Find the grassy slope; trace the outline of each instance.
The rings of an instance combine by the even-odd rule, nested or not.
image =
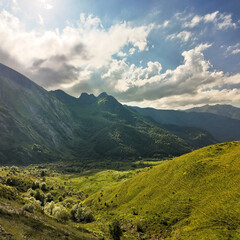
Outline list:
[[[89,196],[97,192],[113,186],[120,182],[132,177],[145,169],[123,171],[105,170],[107,171],[89,170],[80,173],[68,174],[60,173],[54,170],[50,170],[50,166],[47,165],[44,167],[31,166],[18,168],[14,173],[9,170],[12,168],[0,168],[0,239],[8,239],[9,236],[13,236],[14,239],[24,239],[24,235],[29,239],[97,239],[94,237],[105,235],[103,226],[98,227],[98,222],[88,223],[77,223],[70,220],[66,222],[59,222],[45,214],[41,213],[41,207],[36,208],[33,214],[22,210],[23,204],[30,201],[28,197],[27,191],[35,181],[42,182],[41,171],[45,172],[44,180],[48,189],[43,193],[51,192],[54,202],[67,207],[67,211],[70,213],[72,206]],[[11,187],[6,185],[6,180],[10,178],[15,179],[17,184]],[[1,226],[6,231],[1,236]],[[57,198],[62,197],[61,203]]]
[[[91,235],[78,230],[74,228],[72,224],[65,223],[65,224],[58,222],[40,213],[35,212],[34,214],[28,213],[22,213],[21,208],[22,206],[15,202],[9,201],[6,202],[6,199],[0,199],[0,225],[6,232],[0,234],[0,239],[17,239],[15,240],[28,239],[37,240],[44,239],[48,240],[53,239],[69,239],[74,240],[87,239],[92,240],[96,238]]]
[[[103,192],[102,198],[100,193],[86,200],[86,204],[93,206],[100,216],[124,218],[126,221],[141,222],[146,230],[146,236],[149,237],[155,234],[155,237],[170,239],[240,239],[240,207],[239,203],[240,191],[240,142],[234,142],[210,146],[193,152],[174,159],[152,169],[145,173],[141,173],[135,177]],[[104,202],[108,203],[109,207],[104,206]]]

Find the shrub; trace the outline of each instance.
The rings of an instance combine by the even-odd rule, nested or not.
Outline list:
[[[61,205],[56,206],[56,204],[52,211],[52,215],[57,219],[60,221],[67,221],[70,217],[70,216],[66,208]]]
[[[53,214],[53,210],[55,206],[55,204],[52,200],[51,202],[47,203],[46,204],[44,207],[44,212],[52,216]]]
[[[90,208],[88,207],[82,208],[81,204],[76,204],[72,207],[71,212],[71,216],[73,221],[80,222],[86,222],[88,223],[94,221],[94,217],[92,212]]]
[[[17,199],[18,193],[16,189],[0,184],[0,197],[7,198],[5,199],[13,200]]]
[[[47,193],[45,197],[46,197],[46,202],[50,202],[53,201],[53,197],[51,193]]]
[[[39,200],[40,201],[42,206],[44,206],[45,202],[45,196],[43,192],[42,192],[38,189],[37,189],[34,196],[36,200]]]
[[[33,197],[35,193],[35,191],[31,188],[29,188],[27,192],[31,197]]]
[[[34,182],[32,185],[32,189],[34,189],[34,190],[39,188],[40,185],[38,181]]]
[[[32,203],[27,203],[29,204],[25,204],[23,207],[23,210],[27,211],[31,213],[35,212],[34,211],[34,204]]]
[[[47,191],[47,187],[45,182],[43,182],[42,184],[41,182],[40,189],[43,191]]]
[[[120,240],[120,238],[122,235],[122,230],[120,224],[118,220],[114,220],[110,226],[109,224],[109,228],[110,234],[114,240]]]

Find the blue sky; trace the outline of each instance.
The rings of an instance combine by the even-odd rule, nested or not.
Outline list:
[[[145,107],[146,106],[165,109],[183,109],[206,104],[231,104],[240,107],[240,1],[234,0],[200,0],[101,0],[0,0],[0,61],[24,74],[48,90],[61,89],[77,97],[83,92],[98,94],[104,90],[114,96],[123,103]]]

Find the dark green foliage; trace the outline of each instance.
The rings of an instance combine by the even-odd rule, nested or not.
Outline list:
[[[88,207],[84,207],[84,208],[80,205],[82,204],[76,204],[72,207],[71,212],[71,216],[73,221],[78,222],[85,222],[89,223],[94,221],[94,217],[92,212],[90,208]]]
[[[18,195],[18,193],[15,188],[13,188],[0,184],[0,197],[5,198],[11,200],[16,200]]]
[[[114,220],[110,226],[109,224],[109,231],[111,236],[113,240],[120,240],[120,239],[122,235],[122,230],[120,224],[121,223],[117,220]]]
[[[31,213],[35,212],[34,211],[34,205],[31,203],[27,203],[29,204],[25,204],[23,208],[23,210],[27,211]]]
[[[44,206],[45,202],[45,196],[43,192],[39,189],[36,190],[34,195],[35,199],[40,201],[42,206]]]
[[[45,192],[46,190],[47,192],[47,187],[45,182],[43,182],[42,184],[41,182],[40,189]]]

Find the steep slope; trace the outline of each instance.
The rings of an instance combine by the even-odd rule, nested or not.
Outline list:
[[[152,169],[145,173],[141,173],[135,177],[120,184],[97,194],[86,201],[85,204],[95,209],[95,212],[101,217],[122,219],[122,227],[130,222],[134,225],[140,226],[134,231],[128,232],[133,239],[142,239],[142,237],[158,239],[238,239],[240,236],[240,212],[239,197],[240,185],[238,184],[240,180],[240,142],[230,142],[209,146],[166,162]]]
[[[151,117],[158,122],[164,124],[171,124],[180,126],[197,127],[205,130],[212,134],[213,137],[219,141],[223,142],[226,141],[231,141],[240,140],[240,120],[232,119],[227,117],[214,114],[210,113],[200,112],[189,112],[170,110],[159,110],[151,108],[145,108],[131,107],[135,110],[142,115]]]
[[[199,112],[212,113],[218,115],[223,116],[234,119],[240,120],[240,108],[234,107],[230,105],[222,105],[219,104],[215,105],[207,105],[200,107],[192,108],[186,111],[189,112]]]
[[[73,134],[71,114],[64,104],[50,94],[45,90],[22,75],[15,71],[1,64],[0,65],[0,121],[1,125],[0,146],[1,157],[0,162],[3,163],[10,160],[14,162],[16,157],[20,163],[41,159],[41,161],[48,160],[55,157],[52,150],[56,151],[62,142],[67,142],[71,141]]]

